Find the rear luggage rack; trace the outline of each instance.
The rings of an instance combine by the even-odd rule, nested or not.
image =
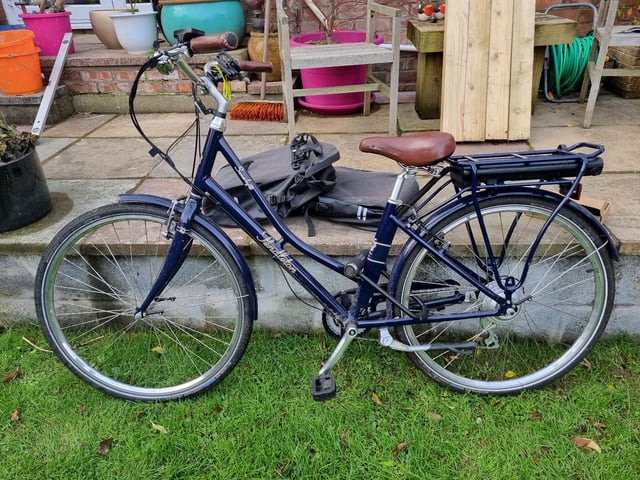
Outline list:
[[[604,151],[604,146],[584,142],[570,146],[560,145],[557,149],[515,152],[451,156],[450,176],[455,185],[460,188],[473,187],[475,178],[475,187],[481,184],[494,185],[512,181],[543,180],[547,181],[560,179],[599,175],[603,169],[603,160],[600,156]],[[591,151],[584,152],[584,148]]]

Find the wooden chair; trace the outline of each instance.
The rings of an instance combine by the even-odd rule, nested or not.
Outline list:
[[[400,29],[400,10],[375,3],[371,0],[367,4],[367,27],[366,42],[302,46],[290,48],[290,38],[289,19],[285,11],[282,0],[277,0],[277,17],[282,68],[282,87],[290,138],[295,137],[295,121],[294,98],[306,95],[336,93],[363,92],[364,104],[364,115],[369,115],[371,92],[380,91],[389,97],[389,135],[397,135]],[[294,88],[293,71],[307,68],[330,67],[348,65],[367,65],[367,80],[365,84],[310,89]],[[390,17],[392,32],[391,50],[372,43],[375,34],[375,20],[378,15]],[[371,72],[373,64],[391,63],[390,81],[388,85],[374,77]]]
[[[606,76],[640,76],[640,69],[622,68],[605,68],[605,58],[609,47],[631,47],[640,46],[640,33],[629,33],[630,25],[614,25],[618,6],[619,0],[601,0],[598,11],[593,43],[590,51],[580,94],[580,103],[584,102],[589,85],[591,83],[584,119],[584,127],[587,128],[591,126],[592,117],[600,87],[601,77]]]

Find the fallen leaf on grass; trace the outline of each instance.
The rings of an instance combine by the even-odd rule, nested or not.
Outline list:
[[[49,353],[54,353],[52,350],[44,348],[39,346],[33,341],[22,336],[22,340],[27,343],[35,349],[42,352]]]
[[[343,447],[347,447],[349,444],[349,440],[352,434],[352,430],[345,430],[340,436],[340,443]]]
[[[593,450],[601,454],[601,449],[599,445],[594,441],[590,439],[581,437],[575,437],[572,442],[577,446],[581,448]]]
[[[13,411],[10,417],[10,422],[15,422],[19,420],[20,420],[20,410],[17,409]]]
[[[379,396],[378,397],[377,393],[373,392],[372,395],[372,400],[374,404],[374,405],[381,406],[383,403]]]
[[[163,434],[167,434],[168,432],[164,426],[150,422],[153,429]]]
[[[108,454],[112,445],[113,441],[113,438],[109,437],[100,442],[99,447],[98,454],[103,456]]]
[[[282,476],[289,468],[291,464],[290,462],[287,463],[279,466],[277,470],[278,475]]]
[[[164,353],[164,349],[162,347],[158,346],[155,347],[150,350],[160,355],[163,355]]]
[[[427,415],[427,418],[433,421],[442,421],[443,417],[439,414],[435,412],[427,412],[426,417]]]
[[[19,368],[16,368],[14,371],[6,375],[2,378],[2,383],[7,383],[14,380],[18,377],[19,373]]]
[[[393,461],[397,461],[400,452],[404,449],[410,444],[414,442],[412,441],[404,441],[397,445],[393,452]]]

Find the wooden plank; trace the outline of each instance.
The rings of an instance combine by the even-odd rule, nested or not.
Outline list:
[[[511,76],[509,102],[509,113],[508,140],[523,140],[529,138],[531,121],[531,104],[529,96],[532,88],[532,78],[534,43],[534,26],[535,0],[521,0],[514,3],[512,52],[511,61]]]
[[[576,32],[577,22],[573,20],[549,14],[539,13],[535,13],[535,34],[534,38],[535,46],[543,46],[557,44],[567,44],[573,42]],[[561,3],[559,0],[557,3]]]
[[[367,64],[388,63],[392,63],[394,59],[394,55],[393,51],[370,43],[353,43],[303,46],[292,48],[290,52],[291,67],[295,69],[324,67],[329,66],[341,66]]]
[[[416,79],[416,94],[415,109],[421,119],[440,119],[440,111],[442,87],[443,55],[440,51],[440,53],[418,54],[418,75]]]
[[[507,139],[509,124],[509,100],[511,67],[512,29],[514,2],[510,0],[493,0],[491,10],[491,32],[489,44],[488,90],[486,115],[487,117],[485,139],[501,139]]]
[[[472,10],[469,15],[469,22],[467,48],[467,57],[466,80],[464,104],[464,130],[463,137],[465,141],[483,141],[485,136],[486,120],[486,111],[489,59],[488,54],[491,23],[491,15],[478,14],[491,11],[492,0],[474,0]]]
[[[441,130],[452,133],[456,139],[464,140],[464,96],[466,84],[466,74],[468,31],[470,0],[459,0],[447,4],[447,13],[445,17],[445,29],[443,61],[443,83],[441,107]],[[447,25],[452,25],[448,29]]]

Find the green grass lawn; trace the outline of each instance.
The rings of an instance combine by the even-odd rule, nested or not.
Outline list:
[[[622,338],[601,342],[586,361],[563,379],[546,388],[513,397],[484,397],[453,393],[425,378],[402,354],[383,349],[373,342],[354,342],[334,371],[339,386],[336,400],[316,404],[310,397],[310,380],[334,343],[321,335],[255,333],[248,350],[238,367],[221,385],[194,399],[169,403],[138,403],[119,400],[98,392],[76,378],[51,354],[34,349],[22,337],[46,348],[37,326],[12,327],[0,334],[0,470],[0,479],[254,479],[289,478],[366,479],[640,479],[640,345],[634,339]]]

